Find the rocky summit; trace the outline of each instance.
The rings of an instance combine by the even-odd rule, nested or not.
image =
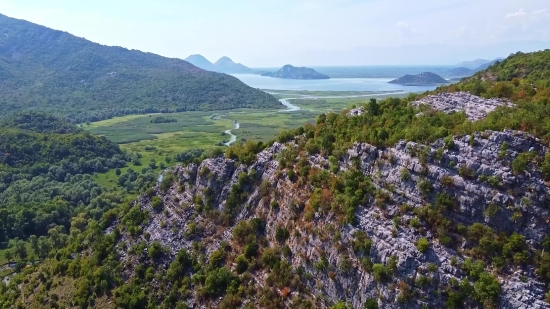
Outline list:
[[[403,141],[383,150],[368,144],[355,143],[336,165],[321,155],[308,155],[298,150],[303,136],[284,144],[276,143],[258,154],[254,163],[246,165],[223,157],[208,159],[197,165],[179,166],[172,172],[173,182],[169,188],[161,189],[159,185],[148,195],[141,196],[134,204],[153,215],[143,226],[144,236],[135,239],[123,238],[119,245],[120,255],[126,255],[125,246],[145,242],[149,245],[158,242],[172,252],[161,260],[167,269],[182,249],[193,251],[198,243],[204,251],[205,263],[216,263],[220,250],[226,257],[238,255],[246,243],[245,238],[256,239],[262,254],[248,256],[249,285],[259,287],[278,286],[269,292],[280,307],[294,308],[297,297],[321,309],[342,300],[358,308],[373,304],[381,308],[444,308],[449,304],[448,297],[463,288],[482,289],[486,272],[495,274],[500,286],[496,295],[488,292],[488,302],[492,296],[498,308],[550,308],[544,300],[545,287],[531,268],[505,267],[499,270],[479,264],[472,265],[470,258],[479,255],[475,233],[488,233],[496,237],[501,233],[517,235],[517,239],[524,239],[525,252],[540,250],[539,244],[548,232],[548,197],[550,193],[539,172],[530,164],[519,170],[512,168],[514,160],[526,153],[542,157],[548,150],[538,139],[519,131],[485,132],[439,140],[429,145]],[[333,198],[317,182],[322,182],[320,175],[335,179],[334,172],[347,173],[357,170],[372,187],[357,209],[355,224],[344,224],[330,207]],[[197,291],[192,291],[186,301],[189,308],[206,308],[220,306],[220,299],[205,301]],[[147,253],[126,256],[126,275],[131,278],[136,261],[145,261]],[[265,298],[252,294],[243,299],[243,306],[253,308],[265,307]],[[221,224],[220,217],[230,208],[235,215],[231,223]],[[482,299],[462,299],[466,308],[477,308]],[[305,166],[309,169],[310,181],[295,175]],[[244,228],[243,222],[257,222],[259,229]],[[158,210],[152,203],[159,196],[164,210]],[[243,266],[236,262],[224,265],[236,271]],[[209,205],[217,216],[204,212],[204,205]],[[235,196],[240,196],[243,205],[235,208]],[[283,259],[271,256],[283,248]],[[277,274],[269,265],[277,263]]]
[[[486,117],[488,113],[494,110],[499,106],[511,106],[512,104],[509,100],[497,98],[486,99],[466,92],[456,92],[454,93],[445,92],[434,95],[428,95],[417,101],[413,102],[413,106],[419,106],[425,104],[436,110],[442,111],[447,113],[464,111],[469,119],[473,121],[481,119]]]

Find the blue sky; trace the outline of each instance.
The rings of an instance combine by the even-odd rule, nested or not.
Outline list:
[[[157,0],[153,1],[105,0],[86,1],[64,0],[0,0],[0,13],[68,32],[102,44],[120,46],[151,52],[170,57],[184,58],[191,54],[199,53],[214,61],[224,55],[252,67],[281,66],[288,63],[296,65],[350,65],[453,64],[461,61],[482,58],[492,59],[518,51],[526,52],[550,47],[550,2],[546,0],[418,0],[234,0]]]

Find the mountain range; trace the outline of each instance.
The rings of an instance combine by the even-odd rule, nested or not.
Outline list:
[[[216,72],[231,74],[235,74],[252,73],[252,69],[251,69],[244,65],[233,61],[228,57],[224,56],[219,59],[214,63],[211,62],[203,56],[199,54],[195,54],[188,57],[184,60],[196,66],[205,70]]]
[[[479,69],[480,67],[489,63],[494,63],[494,62],[502,60],[504,58],[495,58],[497,59],[490,60],[482,59],[478,59],[470,61],[464,61],[459,63],[454,66],[456,67],[464,67],[470,69]]]
[[[280,105],[276,98],[248,86],[232,76],[207,71],[197,67],[184,60],[168,58],[149,53],[117,47],[104,46],[67,33],[51,29],[22,20],[14,19],[0,14],[0,94],[0,117],[15,111],[30,110],[41,110],[65,116],[75,122],[95,121],[128,114],[196,110],[227,109],[243,107],[256,108],[268,107],[273,108]],[[220,65],[230,66],[227,61],[221,60]]]

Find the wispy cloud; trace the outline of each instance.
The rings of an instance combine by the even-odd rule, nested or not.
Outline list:
[[[520,9],[516,12],[507,14],[505,17],[506,18],[513,18],[522,17],[528,14],[522,9]]]
[[[545,7],[544,9],[537,10],[532,12],[533,15],[537,15],[546,13],[548,11]]]

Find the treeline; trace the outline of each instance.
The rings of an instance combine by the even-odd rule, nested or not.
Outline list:
[[[150,123],[174,123],[178,122],[177,118],[173,117],[161,116],[157,116],[150,120]]]

